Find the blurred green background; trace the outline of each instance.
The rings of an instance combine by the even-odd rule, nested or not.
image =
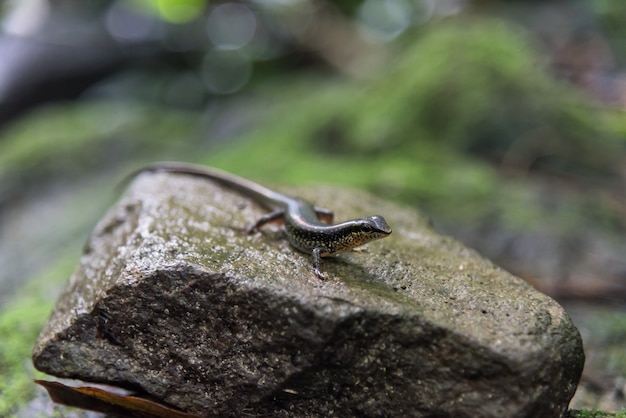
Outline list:
[[[35,389],[29,352],[59,293],[80,258],[81,247],[94,224],[120,194],[115,185],[133,169],[154,160],[180,160],[214,165],[266,184],[337,184],[361,188],[427,212],[440,232],[452,235],[564,304],[584,337],[587,359],[584,377],[571,407],[620,411],[626,404],[626,159],[626,3],[616,0],[573,2],[422,0],[280,0],[224,2],[196,0],[23,1],[2,3],[0,43],[0,415],[27,415]]]

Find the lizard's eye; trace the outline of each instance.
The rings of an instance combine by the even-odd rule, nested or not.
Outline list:
[[[363,225],[361,229],[363,233],[371,233],[373,230],[373,228],[369,225]]]

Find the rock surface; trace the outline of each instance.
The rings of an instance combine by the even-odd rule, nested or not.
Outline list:
[[[336,220],[376,214],[384,215],[394,231],[390,238],[371,243],[366,251],[343,254],[323,262],[330,279],[322,282],[313,275],[310,256],[291,249],[278,227],[269,226],[260,234],[244,235],[237,231],[264,212],[246,197],[202,179],[170,174],[143,174],[94,229],[82,259],[34,348],[33,359],[37,368],[50,374],[135,388],[181,409],[206,415],[335,416],[512,417],[557,417],[564,413],[578,383],[584,360],[580,335],[562,308],[554,301],[453,240],[436,234],[420,214],[359,192],[324,188],[298,190],[296,194],[336,210]]]

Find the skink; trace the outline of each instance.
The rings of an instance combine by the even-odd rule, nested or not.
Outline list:
[[[269,222],[282,220],[288,241],[296,249],[312,255],[315,275],[322,280],[327,276],[320,270],[321,258],[352,249],[374,240],[389,236],[392,231],[382,216],[376,215],[333,224],[333,214],[328,210],[316,207],[301,198],[289,196],[276,192],[251,181],[215,168],[192,164],[175,162],[158,162],[143,167],[131,175],[133,177],[143,172],[165,172],[191,175],[209,179],[235,190],[255,200],[271,212],[261,217],[245,230],[250,234]]]

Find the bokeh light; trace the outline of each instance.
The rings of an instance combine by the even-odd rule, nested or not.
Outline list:
[[[161,25],[159,19],[152,14],[143,12],[136,7],[132,7],[127,1],[118,1],[111,4],[104,17],[105,26],[110,35],[115,39],[121,42],[141,42],[153,38]]]
[[[157,12],[160,18],[170,23],[181,24],[192,21],[201,15],[207,4],[207,0],[144,0],[151,8]]]
[[[370,35],[375,38],[382,41],[389,41],[394,39],[408,28],[411,23],[411,15],[412,9],[409,3],[405,0],[365,0],[360,7],[358,15],[361,21]]]
[[[250,79],[252,72],[252,65],[249,58],[244,54],[237,51],[232,51],[214,50],[205,55],[202,67],[202,77],[206,86],[211,92],[221,94],[230,94],[242,88]]]
[[[227,3],[216,6],[211,12],[207,21],[207,29],[208,35],[213,44],[219,49],[228,50],[238,49],[248,44],[253,38],[255,34],[257,23],[255,15],[247,6],[237,3]]]

